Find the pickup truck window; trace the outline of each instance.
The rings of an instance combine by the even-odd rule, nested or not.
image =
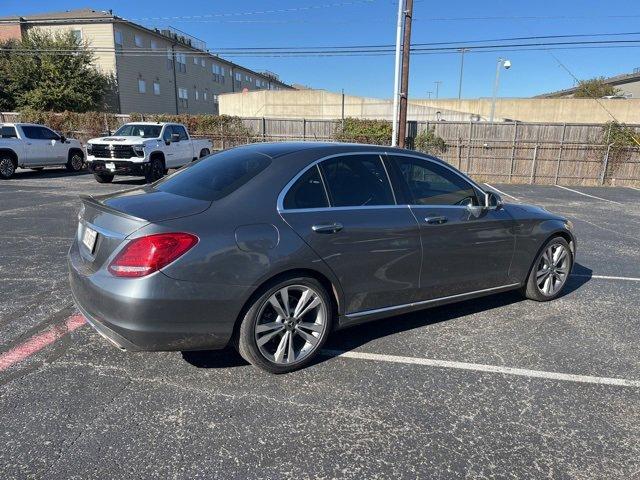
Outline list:
[[[164,130],[162,139],[166,142],[171,140],[171,137],[173,133],[173,130],[171,125],[167,125]]]
[[[186,140],[188,140],[188,136],[184,127],[180,125],[174,125],[172,126],[173,130],[173,133],[176,133],[180,135],[180,139],[181,141]]]
[[[159,125],[142,125],[126,124],[121,127],[115,132],[114,136],[138,136],[144,138],[158,138],[162,127]]]
[[[228,195],[249,181],[268,166],[271,162],[270,158],[261,154],[248,154],[243,151],[227,150],[204,158],[179,171],[156,184],[154,188],[160,191],[195,199],[210,201],[218,200]]]
[[[59,135],[52,131],[47,128],[39,126],[22,126],[22,130],[25,136],[30,139],[45,140],[58,140],[60,139]]]
[[[1,127],[0,128],[0,137],[3,138],[17,138],[15,127],[9,126],[3,126]]]

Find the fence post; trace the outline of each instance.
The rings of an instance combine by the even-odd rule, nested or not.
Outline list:
[[[457,141],[457,167],[460,171],[461,165],[461,140],[460,136],[458,136]]]
[[[306,119],[303,119],[303,140],[306,140]]]
[[[537,142],[534,147],[534,150],[532,162],[532,167],[530,179],[530,184],[533,184],[535,175],[537,158],[538,146]]]
[[[514,169],[515,159],[516,144],[518,127],[518,123],[516,121],[514,124],[514,131],[512,147],[511,156],[510,168],[509,179],[509,183],[511,183]]]
[[[266,121],[265,117],[262,117],[262,141],[264,142],[266,138]]]
[[[603,160],[603,164],[602,171],[600,177],[600,185],[604,185],[609,158],[611,146],[611,144],[608,144],[606,152]]]
[[[558,184],[558,180],[560,167],[564,144],[566,131],[566,123],[564,123],[563,126],[561,141],[560,143],[558,155],[555,175],[554,184],[556,185]]]
[[[465,173],[469,174],[470,162],[470,157],[472,141],[472,134],[473,124],[471,120],[469,122],[469,133],[468,138],[467,155],[466,162],[467,166],[466,171]]]

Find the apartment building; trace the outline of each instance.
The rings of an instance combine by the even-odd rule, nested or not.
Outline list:
[[[112,75],[115,81],[115,90],[107,96],[110,110],[120,113],[157,113],[218,114],[218,95],[223,93],[262,90],[275,90],[294,89],[289,85],[280,81],[277,75],[270,72],[256,72],[224,59],[210,52],[204,42],[176,29],[150,29],[119,17],[110,12],[85,9],[26,16],[0,18],[0,41],[13,38],[18,39],[31,29],[40,29],[52,32],[71,31],[94,51],[96,68],[107,74]]]

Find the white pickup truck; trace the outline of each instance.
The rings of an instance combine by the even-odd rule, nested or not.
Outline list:
[[[184,125],[173,123],[132,122],[123,125],[111,136],[91,139],[87,143],[87,166],[99,183],[110,183],[116,175],[131,175],[144,176],[148,183],[158,180],[170,169],[180,167],[211,153],[212,145],[209,140],[195,140],[191,139]]]
[[[75,172],[81,170],[84,164],[84,155],[80,142],[73,139],[68,139],[43,125],[26,123],[1,123],[0,128],[0,178],[5,179],[11,178],[18,167],[27,168],[39,171],[48,166],[66,166],[67,170]]]

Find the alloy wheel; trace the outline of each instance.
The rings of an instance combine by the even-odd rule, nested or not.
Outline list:
[[[77,154],[76,154],[72,156],[71,161],[71,166],[73,171],[77,171],[81,170],[83,165],[83,161],[81,156]]]
[[[553,243],[546,248],[537,265],[536,282],[537,287],[542,294],[546,296],[553,296],[563,287],[568,277],[570,266],[570,254],[563,244]]]
[[[10,178],[15,171],[15,167],[12,160],[8,157],[0,158],[0,175],[5,178]]]
[[[315,351],[324,335],[327,325],[327,306],[320,295],[313,289],[304,285],[288,285],[278,290],[267,299],[260,309],[254,331],[255,341],[262,356],[271,362],[282,365],[289,365],[300,362]]]

